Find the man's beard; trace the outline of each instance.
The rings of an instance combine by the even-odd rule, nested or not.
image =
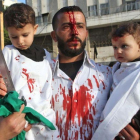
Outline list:
[[[73,37],[65,42],[60,38],[57,36],[58,46],[58,47],[62,54],[69,57],[73,57],[77,56],[83,52],[85,48],[86,44],[86,38],[82,43],[81,39],[75,36],[76,37]],[[72,41],[75,40],[79,42],[80,42],[81,46],[79,49],[72,49],[67,46],[67,45],[68,42]]]

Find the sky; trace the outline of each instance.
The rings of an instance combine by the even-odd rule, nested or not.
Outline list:
[[[19,0],[17,1],[25,3],[25,0]]]

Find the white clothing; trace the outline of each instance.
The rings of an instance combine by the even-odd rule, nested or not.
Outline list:
[[[111,69],[108,67],[100,64],[96,64],[94,61],[89,59],[87,54],[85,51],[85,55],[83,64],[77,74],[73,82],[69,76],[64,73],[60,68],[59,70],[59,64],[58,57],[52,65],[52,67],[54,71],[53,75],[52,88],[53,96],[52,101],[52,105],[55,111],[56,115],[56,124],[58,127],[60,134],[61,139],[64,140],[91,140],[93,134],[94,134],[95,130],[98,126],[100,118],[101,113],[107,101],[107,97],[109,94],[111,82],[112,82]]]
[[[33,108],[45,117],[55,125],[55,112],[51,109],[50,100],[52,97],[51,83],[52,81],[52,73],[48,60],[44,58],[44,60],[39,62],[36,62],[28,58],[21,54],[20,53],[13,45],[8,45],[3,49],[3,53],[9,70],[16,90],[19,94],[20,99],[23,95],[24,96],[27,102],[27,106]],[[58,135],[57,130],[51,130],[42,124],[41,123],[32,125],[31,130],[26,133],[26,139],[29,140],[44,140],[48,139],[49,140],[54,139],[52,140],[60,138],[59,137],[59,133]],[[50,54],[46,51],[45,50],[46,56]]]
[[[113,91],[103,111],[103,121],[99,126],[96,131],[92,139],[95,140],[103,140],[101,139],[108,140],[113,140],[118,133],[128,124],[132,121],[131,120],[135,114],[136,114],[140,107],[140,92],[139,94],[140,88],[140,62],[138,61],[134,62],[123,63],[122,62],[121,67],[119,62],[114,65],[112,70],[113,78],[113,83],[112,88],[113,86]],[[120,69],[119,67],[120,65]]]

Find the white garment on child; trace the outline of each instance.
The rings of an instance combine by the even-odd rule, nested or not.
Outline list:
[[[140,88],[140,62],[138,61],[136,62],[122,63],[119,69],[118,68],[120,64],[119,62],[115,64],[112,70],[113,76],[113,87],[114,89],[103,111],[103,120],[95,132],[94,137],[93,135],[92,140],[113,140],[118,133],[128,124],[132,121],[131,120],[135,114],[136,114],[140,107],[140,92],[139,94]]]
[[[9,70],[16,90],[19,94],[20,99],[23,95],[24,96],[27,102],[27,106],[32,108],[39,112],[41,114],[54,124],[55,124],[55,112],[51,109],[50,100],[52,96],[51,84],[52,78],[52,73],[48,60],[44,58],[44,60],[39,62],[36,62],[20,54],[20,52],[12,45],[8,45],[3,49],[3,53]],[[41,123],[32,125],[31,130],[26,133],[26,139],[29,140],[44,140],[49,139],[47,140],[55,139],[59,139],[59,135],[57,130],[52,131]],[[45,50],[46,56],[50,54],[46,51]]]

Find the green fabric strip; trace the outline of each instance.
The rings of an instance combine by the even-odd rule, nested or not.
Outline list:
[[[24,100],[23,102],[22,100],[18,99],[19,95],[16,91],[12,91],[12,92],[7,93],[7,95],[1,99],[0,100],[0,116],[5,117],[7,117],[8,116],[14,112],[19,112],[21,105],[24,104]],[[53,124],[49,120],[44,117],[39,113],[33,109],[29,107],[27,107],[25,106],[24,110],[21,112],[26,113],[25,119],[31,124],[33,124],[41,122],[43,123],[52,130],[56,130]],[[13,140],[24,140],[25,138],[25,133],[27,133],[23,130],[19,135],[12,139]]]

